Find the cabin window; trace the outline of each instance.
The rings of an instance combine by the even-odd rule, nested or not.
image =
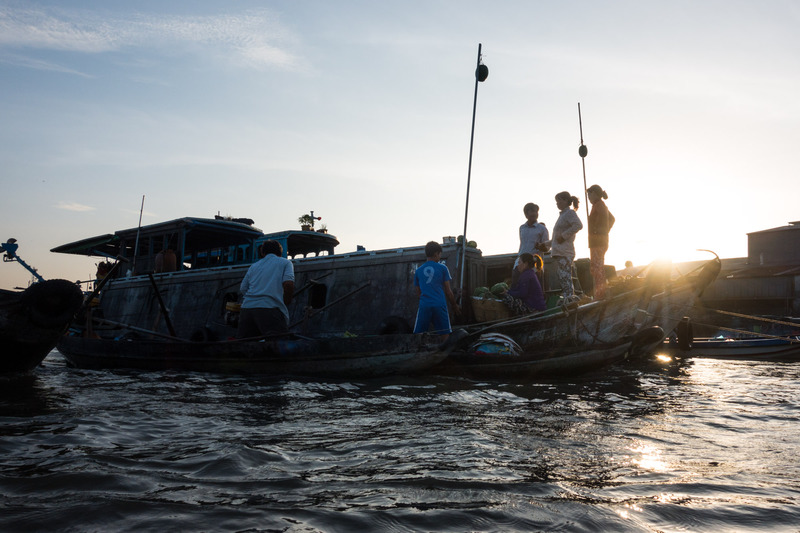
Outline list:
[[[236,248],[236,256],[234,260],[235,263],[238,264],[244,263],[248,255],[249,245],[242,245],[237,247]]]
[[[327,295],[328,290],[327,286],[321,283],[316,283],[312,285],[310,292],[310,304],[313,309],[321,309],[326,305]]]
[[[138,256],[140,257],[152,255],[150,249],[150,237],[140,237],[138,244]]]
[[[122,244],[120,248],[120,253],[123,257],[128,258],[133,258],[133,242],[125,240]]]

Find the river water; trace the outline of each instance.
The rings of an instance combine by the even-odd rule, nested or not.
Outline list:
[[[0,529],[4,531],[342,531],[588,531],[641,532],[702,531],[800,531],[800,364],[699,359],[627,363],[572,379],[534,383],[483,382],[437,377],[342,382],[265,380],[194,373],[73,370],[55,350],[32,377],[0,381]]]

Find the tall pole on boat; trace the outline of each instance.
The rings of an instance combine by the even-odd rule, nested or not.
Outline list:
[[[584,190],[585,200],[585,206],[587,217],[587,224],[588,226],[589,211],[589,207],[586,176],[585,165],[585,158],[588,153],[588,148],[584,145],[582,127],[582,122],[580,104],[578,102],[579,125],[580,133],[580,141],[579,154],[581,158],[583,173]],[[587,234],[588,237],[588,231]]]
[[[462,249],[460,271],[460,280],[459,303],[463,303],[463,295],[465,271],[465,262],[467,242],[467,227],[469,204],[469,198],[474,137],[476,112],[478,89],[478,83],[486,80],[488,76],[488,67],[482,64],[481,50],[482,46],[479,42],[478,48],[477,61],[475,75],[475,82],[471,133],[470,142],[468,172],[466,195],[464,224],[464,228],[462,236]]]
[[[138,255],[139,240],[141,227],[142,216],[143,212],[143,208],[145,200],[145,195],[143,195],[140,210],[139,220],[137,230],[134,249],[134,255],[132,263],[131,272],[133,274],[135,274],[135,268],[136,258]]]

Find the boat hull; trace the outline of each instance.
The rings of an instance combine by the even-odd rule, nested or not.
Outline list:
[[[466,352],[454,352],[440,365],[435,368],[437,372],[448,375],[457,375],[475,379],[497,379],[520,380],[543,379],[573,376],[599,369],[626,360],[631,347],[631,342],[622,342],[615,345],[600,345],[585,349],[545,351],[534,353],[529,352],[518,355],[494,354],[477,354]]]
[[[0,344],[2,351],[0,358],[0,374],[27,373],[36,368],[55,347],[58,341],[66,330],[75,313],[79,310],[83,297],[79,288],[74,284],[65,280],[48,280],[32,285],[24,291],[0,291]]]
[[[667,342],[663,344],[664,351],[675,356],[686,357],[701,357],[727,359],[765,360],[800,360],[800,339],[796,338],[791,339],[769,338],[754,338],[750,339],[696,339],[689,350],[683,350],[678,345]]]
[[[636,285],[609,298],[588,303],[584,305],[554,309],[541,313],[510,319],[485,326],[472,334],[493,332],[509,336],[517,342],[526,353],[546,353],[552,349],[606,346],[618,343],[623,339],[658,328],[662,333],[661,339],[653,339],[649,333],[647,343],[636,343],[634,356],[641,356],[651,352],[691,309],[706,287],[717,277],[721,263],[716,259],[708,262],[692,276],[688,276],[672,281],[665,281],[657,275],[649,279],[637,280]]]
[[[274,377],[297,376],[327,378],[365,378],[417,373],[438,364],[447,356],[453,344],[443,345],[432,344],[428,335],[386,335],[369,337],[314,339],[298,337],[253,341],[183,342],[177,341],[142,339],[130,340],[96,339],[81,337],[64,337],[57,346],[71,366],[89,369],[105,369],[176,370],[255,375]]]

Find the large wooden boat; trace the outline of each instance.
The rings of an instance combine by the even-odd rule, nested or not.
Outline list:
[[[0,290],[0,345],[2,349],[0,357],[0,373],[22,373],[35,369],[55,347],[59,339],[64,333],[73,317],[79,309],[83,300],[83,293],[74,283],[64,280],[47,280],[34,283],[23,291]]]
[[[235,336],[238,320],[239,287],[244,274],[255,259],[258,246],[269,238],[282,243],[285,256],[293,260],[295,275],[295,294],[289,309],[289,322],[293,333],[311,336],[339,335],[345,332],[362,336],[391,332],[398,333],[410,332],[419,302],[412,282],[416,267],[426,261],[423,245],[372,251],[362,250],[345,253],[332,253],[339,242],[334,235],[312,231],[292,230],[266,234],[246,221],[189,217],[86,239],[54,248],[53,252],[99,257],[110,262],[122,257],[126,261],[107,278],[87,319],[98,316],[118,323],[185,339],[206,340],[224,340]],[[486,268],[478,249],[468,248],[466,254],[469,271],[468,287],[484,283]],[[460,274],[460,246],[454,242],[444,244],[443,260],[456,280]],[[157,268],[158,254],[165,248],[173,249],[177,258],[174,271]]]
[[[418,305],[413,279],[416,268],[427,260],[422,246],[342,253],[333,253],[338,241],[333,235],[311,231],[288,231],[266,234],[253,226],[251,220],[216,219],[184,218],[86,239],[54,248],[58,252],[125,260],[121,268],[103,273],[102,289],[84,317],[74,324],[78,335],[91,336],[96,333],[98,319],[141,334],[198,342],[224,341],[235,337],[238,318],[239,285],[255,256],[259,244],[268,239],[278,240],[294,265],[296,292],[289,309],[291,333],[314,338],[410,333]],[[544,353],[557,349],[578,349],[614,345],[656,325],[669,332],[719,270],[719,261],[710,261],[698,272],[672,280],[655,269],[651,275],[615,285],[610,298],[577,306],[558,306],[543,313],[495,322],[478,322],[470,306],[473,289],[491,285],[509,276],[516,254],[485,256],[475,247],[462,248],[454,239],[444,238],[442,259],[455,280],[465,280],[461,296],[464,312],[458,324],[473,337],[491,331],[509,335],[529,353]],[[175,261],[164,261],[164,250],[173,250]],[[58,348],[68,350],[79,342],[71,339]],[[554,277],[556,268],[547,268],[547,257],[545,270]]]

